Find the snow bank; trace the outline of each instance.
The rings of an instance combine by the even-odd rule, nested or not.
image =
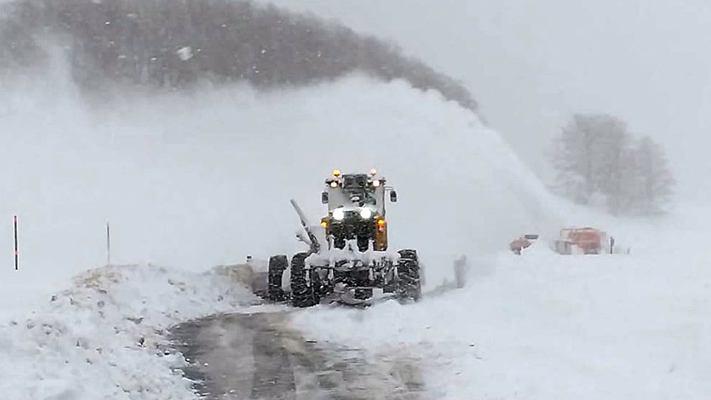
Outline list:
[[[338,342],[370,350],[373,355],[404,354],[419,360],[433,399],[580,399],[708,399],[711,388],[707,375],[711,368],[711,323],[708,318],[708,307],[711,302],[711,251],[706,244],[707,210],[696,222],[675,218],[651,223],[631,222],[615,228],[634,244],[631,255],[563,256],[551,253],[542,242],[521,256],[506,253],[472,260],[468,286],[462,289],[425,297],[420,304],[402,306],[393,301],[362,311],[321,307],[293,315],[293,325],[306,331],[308,337]]]
[[[158,399],[185,399],[196,398],[185,379],[174,369],[186,364],[184,358],[168,351],[165,329],[180,322],[213,313],[233,311],[256,300],[248,289],[234,279],[229,269],[218,269],[202,274],[183,272],[152,266],[120,266],[91,270],[76,277],[72,288],[52,296],[45,305],[26,319],[17,319],[0,326],[0,391],[4,400],[33,400]]]

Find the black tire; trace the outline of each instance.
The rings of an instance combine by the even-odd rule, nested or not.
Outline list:
[[[317,270],[313,270],[309,271],[309,272],[314,304],[319,303],[322,297],[326,297],[331,291],[332,293],[332,288],[329,288],[321,279],[319,275]]]
[[[278,302],[284,300],[286,296],[282,288],[282,276],[288,265],[287,255],[278,255],[270,257],[268,265],[268,285],[267,290],[268,300]]]
[[[402,300],[407,300],[418,301],[421,296],[421,290],[420,267],[416,251],[411,249],[407,249],[399,251],[400,257],[397,267],[398,281],[397,296]]]
[[[307,253],[298,253],[292,258],[291,265],[291,276],[290,281],[292,296],[292,306],[301,308],[313,306],[316,303],[312,286],[308,284],[307,273],[305,266],[305,260],[309,254]]]

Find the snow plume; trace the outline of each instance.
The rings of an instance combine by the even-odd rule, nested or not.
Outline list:
[[[402,81],[385,83],[358,75],[309,88],[260,93],[247,86],[233,86],[186,95],[174,94],[123,95],[121,102],[100,106],[88,103],[59,78],[41,77],[36,84],[10,86],[0,95],[4,162],[14,167],[0,170],[5,190],[0,206],[8,222],[16,212],[20,220],[21,271],[3,269],[0,276],[14,274],[10,281],[45,292],[65,284],[67,277],[106,260],[105,222],[111,221],[113,263],[151,262],[194,269],[243,261],[248,254],[263,259],[273,254],[290,254],[303,248],[293,237],[300,224],[288,201],[295,197],[315,224],[324,212],[319,200],[324,180],[335,167],[347,172],[363,172],[375,167],[399,190],[399,202],[388,206],[391,248],[417,248],[427,266],[428,281],[436,284],[451,271],[451,261],[463,254],[480,253],[505,248],[513,236],[559,226],[556,203],[497,133],[483,127],[475,114],[433,91],[423,92]],[[18,298],[3,297],[0,304],[20,304],[26,289],[19,293],[3,280],[0,287]],[[12,243],[11,229],[1,229],[0,243]]]
[[[25,320],[16,320],[0,327],[0,377],[0,390],[5,400],[43,399],[47,400],[144,399],[188,399],[194,397],[189,383],[174,369],[187,364],[182,356],[169,351],[165,329],[179,322],[218,312],[233,311],[255,300],[251,293],[222,269],[200,274],[173,271],[153,266],[121,266],[91,270],[76,277],[72,288],[51,296],[47,303]]]

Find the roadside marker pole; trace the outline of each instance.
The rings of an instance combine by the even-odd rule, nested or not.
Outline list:
[[[109,221],[107,221],[106,224],[106,230],[107,250],[107,265],[111,265],[111,252],[110,233],[110,228]]]
[[[14,217],[14,251],[15,271],[19,270],[19,262],[18,241],[18,220],[16,214]]]

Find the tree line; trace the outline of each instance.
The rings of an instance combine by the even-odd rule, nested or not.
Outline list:
[[[613,116],[602,114],[576,114],[562,129],[560,135],[555,138],[550,160],[556,173],[556,182],[554,188],[556,192],[580,204],[596,206],[604,205],[610,213],[617,215],[656,215],[664,212],[672,199],[674,191],[675,179],[669,166],[663,147],[648,136],[634,137],[629,131],[626,123],[620,119]]]
[[[48,37],[64,41],[69,52],[73,79],[85,90],[102,90],[107,83],[147,86],[175,90],[192,87],[201,83],[219,84],[246,81],[259,88],[306,85],[339,77],[353,71],[360,71],[387,81],[399,78],[407,80],[416,88],[437,90],[446,98],[457,102],[464,107],[476,111],[477,103],[462,83],[436,71],[419,60],[405,56],[397,46],[369,36],[360,35],[345,27],[310,16],[288,12],[272,6],[256,5],[244,0],[21,0],[4,6],[0,12],[4,17],[0,22],[0,72],[39,65],[49,57],[43,50],[42,40]]]

